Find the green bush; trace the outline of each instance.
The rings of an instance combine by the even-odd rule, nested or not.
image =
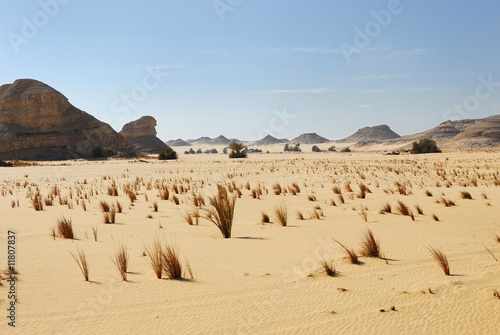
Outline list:
[[[160,160],[173,160],[177,159],[177,153],[171,148],[169,147],[159,153],[158,158]]]
[[[229,147],[230,150],[231,148],[231,151],[229,155],[229,158],[246,158],[247,156],[246,150],[245,152],[246,147],[243,143],[233,142]]]
[[[422,139],[418,142],[413,142],[412,147],[410,151],[412,154],[433,153],[438,153],[442,151],[437,147],[437,143],[433,140],[428,138],[423,138],[425,139]]]

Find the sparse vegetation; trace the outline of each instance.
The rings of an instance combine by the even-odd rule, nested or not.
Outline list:
[[[276,221],[276,222],[280,223],[280,225],[284,227],[287,226],[288,212],[287,206],[284,202],[275,206],[274,206],[273,210]]]
[[[445,254],[443,253],[438,249],[432,248],[433,247],[428,247],[428,249],[435,261],[436,261],[443,271],[445,275],[449,276],[450,274],[450,270],[448,260]]]
[[[57,231],[58,235],[60,238],[69,239],[74,239],[74,237],[72,223],[71,219],[67,219],[63,216],[62,218],[57,220]]]
[[[120,244],[118,248],[119,249],[115,251],[115,253],[113,261],[123,281],[127,281],[127,272],[129,261],[129,253],[124,244]]]
[[[213,223],[218,227],[222,234],[224,238],[230,238],[231,234],[234,212],[235,205],[237,197],[229,195],[226,187],[220,184],[217,184],[217,193],[215,196],[209,197],[209,201],[210,207],[203,209],[205,214],[204,217]]]
[[[158,160],[175,160],[178,158],[177,154],[172,148],[168,147],[167,148],[161,151],[158,156]]]
[[[441,152],[437,146],[436,142],[433,140],[428,138],[424,138],[417,142],[416,141],[412,143],[412,147],[410,151],[413,154],[436,153],[437,153]]]
[[[77,263],[84,277],[85,281],[89,282],[89,263],[85,254],[83,250],[81,250],[77,247],[76,253],[70,252],[70,253],[73,258]]]
[[[247,156],[246,150],[245,152],[246,146],[242,143],[238,142],[234,142],[230,144],[229,148],[231,151],[229,154],[229,158],[246,158]]]
[[[380,246],[378,240],[376,240],[371,230],[369,228],[368,231],[364,233],[363,238],[361,245],[361,249],[360,253],[362,256],[369,257],[374,257],[381,258],[382,256],[380,249]]]

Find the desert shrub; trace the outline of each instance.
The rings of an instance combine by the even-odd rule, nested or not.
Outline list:
[[[312,151],[315,152],[320,152],[322,151],[318,146],[314,145],[312,147]]]
[[[410,151],[413,154],[434,153],[438,153],[441,152],[437,146],[436,142],[433,140],[428,138],[424,138],[417,142],[418,141],[416,141],[412,143],[412,147]]]
[[[247,156],[246,150],[245,152],[246,147],[243,143],[237,142],[233,142],[229,147],[230,150],[231,148],[231,151],[229,155],[229,158],[246,158]]]
[[[431,247],[428,248],[428,249],[434,259],[442,269],[445,275],[449,276],[450,274],[450,270],[448,260],[445,254],[440,251],[439,249],[435,249]]]
[[[61,217],[63,218],[57,220],[57,232],[59,237],[62,238],[69,239],[73,239],[74,237],[72,223],[71,219],[66,219],[65,217]]]
[[[364,234],[364,238],[361,245],[361,255],[367,257],[378,257],[378,258],[382,257],[382,256],[379,243],[375,238],[371,230],[370,229]]]
[[[348,147],[346,147],[342,149],[339,151],[345,153],[351,152],[351,149]]]
[[[178,159],[177,154],[172,148],[168,147],[167,148],[159,152],[158,159],[161,160],[174,160]]]
[[[225,238],[230,238],[234,214],[235,203],[238,196],[230,196],[226,188],[222,184],[217,184],[217,188],[218,192],[215,196],[209,197],[209,201],[210,207],[204,209],[204,217],[216,225],[219,229],[224,237]]]

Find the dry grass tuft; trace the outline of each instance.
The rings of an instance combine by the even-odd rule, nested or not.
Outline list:
[[[355,249],[350,248],[350,249],[341,243],[339,241],[335,240],[344,250],[346,254],[348,262],[352,264],[359,264],[358,256],[354,250]]]
[[[298,210],[296,216],[297,220],[304,220],[304,217],[300,210]]]
[[[466,191],[461,191],[461,193],[460,194],[462,199],[472,199],[472,197],[470,193]]]
[[[286,203],[281,203],[281,204],[274,206],[273,210],[276,221],[277,223],[278,221],[282,227],[283,225],[283,227],[287,225],[288,211]]]
[[[106,201],[102,200],[101,200],[99,204],[99,206],[102,212],[105,213],[109,212],[110,210],[110,206]]]
[[[43,209],[43,204],[41,196],[37,195],[36,195],[31,199],[31,203],[35,211],[42,211]]]
[[[419,215],[423,215],[423,209],[417,204],[415,205],[414,206],[416,210]]]
[[[155,273],[156,277],[161,280],[163,269],[162,265],[163,259],[163,252],[162,247],[160,241],[158,237],[156,237],[153,241],[151,248],[145,247],[145,250],[151,267]]]
[[[432,197],[434,195],[428,190],[426,190],[425,193],[428,197]]]
[[[449,276],[450,272],[448,260],[445,254],[442,253],[439,249],[435,249],[431,247],[428,247],[428,249],[435,260],[442,269],[445,275]]]
[[[360,253],[362,256],[369,257],[376,257],[381,258],[382,256],[379,243],[375,238],[371,230],[369,228],[368,230],[364,235],[364,239],[362,240]]]
[[[270,222],[270,218],[268,214],[266,212],[262,211],[261,212],[261,223],[263,224],[268,223]]]
[[[381,214],[387,213],[391,213],[392,212],[392,208],[390,204],[391,203],[386,203],[379,212]]]
[[[500,291],[498,290],[493,290],[493,296],[499,299],[500,299]]]
[[[109,212],[104,212],[103,215],[103,222],[106,224],[112,224],[116,223],[116,209],[112,206]]]
[[[85,255],[84,251],[77,248],[77,249],[76,253],[70,252],[70,253],[73,258],[77,263],[84,277],[85,281],[89,281],[89,264]]]
[[[125,245],[121,244],[115,252],[115,255],[113,261],[116,266],[119,273],[123,281],[127,281],[127,270],[129,262],[129,253],[126,248]]]
[[[187,224],[189,225],[193,225],[193,219],[191,215],[191,212],[189,211],[184,211],[183,215],[182,216],[182,217]]]
[[[495,238],[496,242],[500,243],[500,235],[496,235]]]
[[[158,212],[158,204],[155,200],[155,202],[153,202],[153,208],[154,212]]]
[[[235,203],[237,198],[236,196],[229,196],[227,189],[221,184],[217,184],[218,193],[214,196],[209,198],[210,207],[206,209],[203,209],[205,213],[204,217],[213,223],[218,227],[222,234],[224,238],[230,238],[234,214]]]
[[[432,214],[432,216],[433,220],[439,222],[440,221],[436,214]]]
[[[455,206],[455,203],[451,200],[447,199],[443,197],[442,197],[436,202],[441,203],[445,206],[448,207],[452,206]]]
[[[94,241],[98,242],[97,241],[98,237],[98,233],[97,224],[96,226],[92,226],[92,230],[94,238]]]
[[[63,216],[62,218],[57,220],[57,232],[59,237],[62,238],[69,239],[73,239],[74,237],[72,223],[71,219],[67,219]]]
[[[324,270],[327,275],[333,277],[337,275],[338,273],[338,272],[333,264],[333,261],[331,261],[321,260],[320,263]]]
[[[360,209],[359,215],[363,218],[364,222],[367,222],[367,208],[363,206],[361,206]]]
[[[162,265],[163,271],[167,277],[167,278],[172,279],[178,279],[182,278],[182,266],[179,259],[179,253],[178,248],[174,245],[170,244],[166,242],[162,254]]]

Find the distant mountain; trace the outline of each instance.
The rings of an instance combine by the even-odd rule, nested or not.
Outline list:
[[[170,140],[166,142],[167,145],[171,147],[186,146],[190,146],[192,145],[188,142],[181,139],[178,139],[174,140]]]
[[[436,141],[441,148],[448,149],[463,149],[472,150],[484,148],[500,147],[500,115],[495,115],[486,118],[478,119],[468,119],[453,121],[449,120],[442,123],[436,127],[423,132],[412,135],[401,136],[397,141],[407,142],[414,141],[424,138],[430,138]]]
[[[314,133],[305,133],[291,140],[290,143],[295,144],[295,143],[304,144],[317,144],[329,142],[331,141]]]
[[[370,127],[365,127],[360,129],[354,134],[336,142],[349,142],[347,143],[356,142],[365,142],[382,141],[390,139],[398,138],[401,136],[391,130],[389,126],[385,125],[380,125],[376,126]]]
[[[278,139],[270,135],[268,135],[256,142],[255,141],[255,145],[268,145],[284,143],[288,142],[288,139]]]
[[[192,139],[186,141],[192,145],[229,145],[232,141],[236,141],[239,142],[239,140],[235,139],[229,139],[222,135],[221,135],[217,137],[212,139],[213,138],[205,137],[201,137],[197,139]]]

